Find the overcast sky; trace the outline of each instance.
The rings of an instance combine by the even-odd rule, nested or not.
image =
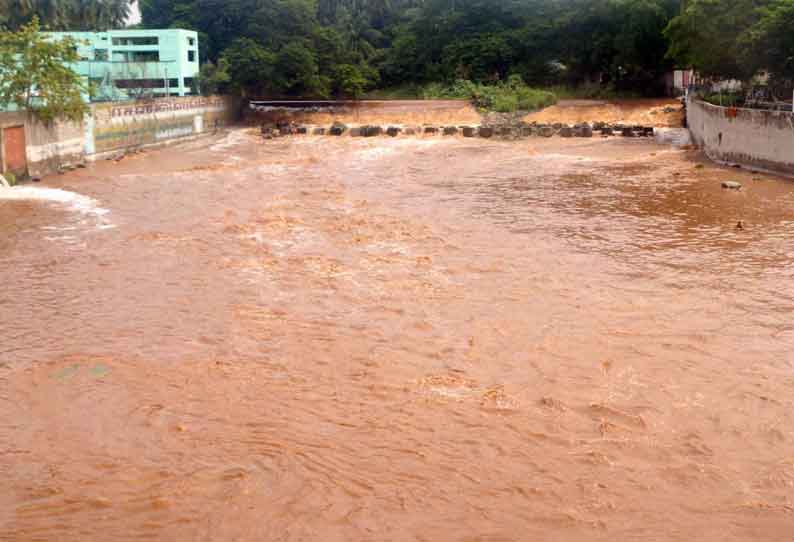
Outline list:
[[[132,4],[131,15],[127,22],[127,25],[131,25],[139,23],[141,19],[140,13],[137,1],[134,1]]]

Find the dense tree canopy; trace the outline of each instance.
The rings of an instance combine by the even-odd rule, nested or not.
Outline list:
[[[124,26],[130,14],[130,0],[0,0],[0,27],[6,27],[10,30],[15,30],[32,21],[34,16],[38,18],[45,30],[71,30],[76,31],[105,30]]]
[[[649,94],[660,92],[664,74],[674,67],[693,68],[707,76],[746,79],[762,70],[781,80],[794,80],[794,0],[140,0],[144,27],[155,28],[187,28],[199,32],[203,89],[261,96],[357,96],[373,88],[407,87],[467,80],[477,84],[505,83],[513,75],[532,85],[587,86]],[[121,27],[129,12],[129,0],[0,0],[0,24],[14,29],[37,14],[45,28],[81,30]]]

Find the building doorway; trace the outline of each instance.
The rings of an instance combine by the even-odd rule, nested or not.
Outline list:
[[[2,133],[3,159],[3,172],[11,172],[17,175],[24,176],[27,172],[25,132],[24,126],[3,127]]]

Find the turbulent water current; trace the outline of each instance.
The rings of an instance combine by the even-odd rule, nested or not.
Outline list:
[[[794,182],[704,163],[695,152],[639,140],[534,139],[510,142],[441,138],[291,138],[262,142],[253,131],[235,130],[228,135],[100,164],[0,194],[0,540],[339,541],[791,541],[794,526]],[[723,179],[742,182],[742,190],[722,190]]]

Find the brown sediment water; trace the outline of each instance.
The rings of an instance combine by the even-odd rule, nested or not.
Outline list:
[[[262,142],[252,130],[96,165],[42,182],[56,193],[30,189],[26,197],[0,200],[0,540],[507,540],[788,541],[794,526],[794,183],[703,163],[696,154],[638,139],[533,139],[517,142],[453,138],[291,138]],[[725,178],[742,182],[742,190],[722,190]]]
[[[560,122],[570,124],[599,121],[611,123],[621,123],[663,127],[682,127],[684,119],[683,104],[679,100],[660,98],[653,99],[613,100],[561,100],[555,105],[530,114],[525,117],[526,122]]]
[[[278,102],[261,102],[266,105],[257,112],[248,111],[247,115],[249,123],[286,122],[294,122],[313,125],[327,125],[338,121],[353,125],[372,124],[418,125],[427,124],[479,124],[482,116],[470,102],[463,100],[389,100],[384,101],[332,102],[307,102],[309,107],[303,108],[294,106],[303,102],[291,102],[291,107],[280,107]]]

